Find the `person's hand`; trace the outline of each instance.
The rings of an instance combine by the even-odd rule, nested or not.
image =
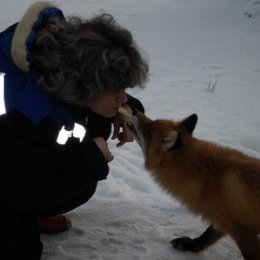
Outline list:
[[[131,133],[127,127],[126,126],[127,118],[122,115],[119,113],[117,113],[117,114],[115,117],[113,122],[114,130],[112,137],[112,139],[117,139],[119,140],[119,144],[118,142],[117,147],[124,145],[127,142],[133,142],[134,139]],[[129,111],[131,113],[132,113],[131,108],[126,104],[122,106]]]
[[[93,139],[96,144],[98,147],[102,152],[104,156],[107,161],[107,162],[111,162],[114,158],[114,157],[110,151],[107,143],[104,138],[100,137],[97,137]]]

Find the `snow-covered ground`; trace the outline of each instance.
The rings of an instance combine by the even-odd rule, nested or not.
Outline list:
[[[86,17],[102,12],[112,13],[120,23],[132,31],[137,42],[149,59],[150,67],[150,80],[145,90],[134,90],[130,92],[141,100],[145,106],[147,115],[153,118],[166,118],[181,119],[193,113],[198,113],[199,121],[194,133],[198,137],[236,148],[250,155],[260,158],[260,118],[259,114],[260,84],[260,1],[252,0],[84,0],[61,0],[55,1],[64,11],[66,15],[80,15]],[[198,254],[179,252],[171,248],[169,241],[177,236],[197,236],[208,226],[200,218],[191,214],[173,198],[164,192],[152,179],[150,175],[143,167],[143,154],[135,142],[119,148],[115,147],[117,142],[109,140],[109,144],[115,158],[110,164],[110,173],[107,180],[100,182],[97,192],[88,203],[67,214],[73,220],[73,228],[68,232],[51,236],[43,235],[44,251],[43,260],[93,259],[98,260],[165,260],[172,259],[185,260],[242,260],[241,255],[233,241],[227,237],[205,251]],[[28,0],[19,1],[19,8],[16,0],[2,0],[0,4],[0,30],[18,20],[32,1]]]

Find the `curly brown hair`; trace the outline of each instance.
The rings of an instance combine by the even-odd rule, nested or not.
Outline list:
[[[148,64],[141,54],[133,39],[132,34],[127,30],[118,25],[112,16],[108,14],[102,14],[87,20],[83,20],[78,17],[71,17],[67,19],[54,19],[49,21],[37,34],[36,40],[31,50],[32,58],[31,69],[35,70],[42,74],[39,84],[45,90],[64,102],[80,106],[85,106],[99,97],[107,93],[112,93],[121,89],[132,88],[136,86],[143,87],[148,78]]]

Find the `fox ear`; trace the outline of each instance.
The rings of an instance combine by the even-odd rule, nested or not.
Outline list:
[[[162,148],[164,151],[168,151],[179,147],[181,144],[181,139],[180,134],[176,131],[171,131],[171,133],[170,131],[166,137],[164,137],[163,141]]]
[[[198,120],[198,118],[197,114],[193,114],[191,115],[182,121],[182,123],[181,123],[185,128],[188,132],[189,134],[193,134],[192,133],[194,130]]]

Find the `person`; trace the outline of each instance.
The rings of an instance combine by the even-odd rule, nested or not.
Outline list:
[[[109,171],[109,162],[114,158],[106,142],[109,137],[119,140],[118,146],[133,140],[125,125],[125,120],[118,112],[118,107],[123,106],[131,110],[135,109],[145,112],[141,101],[125,93],[127,88],[144,87],[148,78],[148,65],[129,31],[119,25],[110,14],[100,14],[84,20],[79,17],[65,17],[59,8],[48,2],[37,2],[30,6],[19,23],[14,24],[0,34],[0,72],[4,72],[4,96],[6,111],[0,118],[0,201],[1,205],[0,218],[0,259],[11,260],[35,260],[41,258],[43,247],[40,238],[40,232],[53,233],[69,228],[70,222],[63,214],[87,202],[95,193],[98,182],[107,178]],[[86,129],[86,134],[82,141],[72,136],[63,146],[56,142],[61,127],[71,131],[76,123],[83,125]]]

